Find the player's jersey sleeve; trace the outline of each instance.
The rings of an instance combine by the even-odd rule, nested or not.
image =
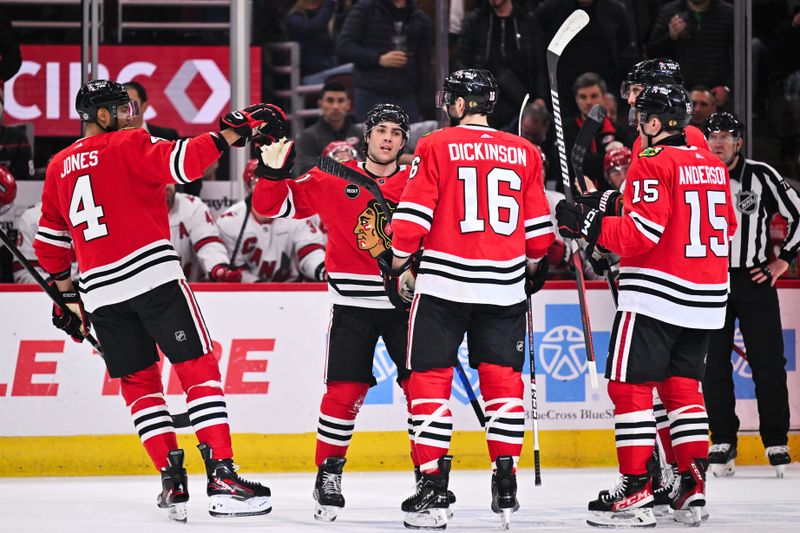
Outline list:
[[[523,199],[523,206],[526,246],[526,259],[538,260],[545,256],[550,245],[554,242],[555,236],[549,204],[545,194],[542,179],[542,161],[536,150],[531,149],[528,154],[533,164],[528,167]]]
[[[623,257],[642,254],[656,246],[660,240],[672,210],[672,185],[669,175],[670,169],[664,169],[657,155],[635,159],[628,172],[623,200],[625,207],[625,215],[618,217],[603,217],[601,234],[596,242]]]
[[[21,214],[16,223],[17,231],[17,245],[24,258],[27,259],[42,277],[46,278],[48,275],[40,265],[33,247],[34,240],[38,227],[38,216],[39,210],[31,208]],[[18,261],[13,260],[13,278],[15,283],[36,283],[32,276]]]
[[[42,196],[42,212],[33,246],[36,255],[42,268],[47,272],[54,275],[68,273],[71,265],[70,257],[71,239],[69,228],[58,208],[57,172],[51,164],[47,170]]]
[[[276,181],[265,179],[258,179],[253,193],[252,206],[254,211],[261,216],[269,218],[307,218],[318,213],[317,200],[324,201],[324,192],[321,186],[322,180],[321,172],[315,166],[307,173],[295,180],[282,180]]]
[[[186,196],[187,200],[191,201],[192,205],[190,216],[187,222],[187,227],[194,252],[199,259],[205,272],[209,273],[215,265],[228,263],[228,254],[220,236],[219,230],[208,208],[199,198]]]
[[[326,237],[320,228],[310,218],[302,221],[295,230],[293,238],[294,250],[298,263],[298,267],[303,277],[308,280],[319,281],[323,281],[325,255]]]
[[[430,230],[433,217],[439,198],[439,174],[438,163],[435,158],[435,152],[429,138],[424,138],[418,143],[408,180],[392,219],[392,246],[395,257],[406,257],[420,249],[423,240]]]

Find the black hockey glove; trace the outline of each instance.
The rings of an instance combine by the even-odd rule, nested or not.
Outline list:
[[[569,204],[565,200],[561,200],[556,207],[556,217],[559,234],[566,238],[572,239],[585,238],[588,244],[588,252],[590,254],[596,243],[600,233],[602,226],[603,213],[595,209],[589,208],[581,204]]]
[[[89,318],[84,309],[79,293],[75,291],[69,292],[62,292],[61,295],[66,305],[70,312],[66,313],[58,306],[54,304],[52,311],[52,323],[59,329],[64,331],[76,342],[81,343],[88,334],[91,326]]]
[[[274,105],[260,103],[248,107],[242,110],[226,113],[219,121],[219,130],[232,129],[241,137],[232,146],[243,147],[249,138],[259,132],[273,139],[277,139],[283,136],[287,126],[286,116],[282,109]]]
[[[386,250],[377,257],[378,264],[384,283],[384,288],[391,303],[398,309],[402,309],[406,310],[409,308],[414,296],[415,282],[422,253],[421,250],[411,255],[406,262],[400,269],[392,269],[393,254],[391,250]]]
[[[539,262],[536,271],[532,273],[526,268],[525,277],[525,291],[527,296],[529,297],[542,289],[545,283],[547,274],[549,269],[549,264],[547,256],[544,256]]]
[[[589,208],[595,209],[601,212],[606,216],[623,216],[622,202],[623,196],[619,191],[612,190],[606,191],[597,191],[577,196],[574,201]]]
[[[293,166],[296,154],[293,141],[282,138],[280,140],[261,146],[258,160],[258,164],[254,172],[256,176],[275,181],[287,179],[292,179]]]
[[[594,249],[591,254],[587,254],[587,259],[596,275],[603,277],[607,276],[612,267],[616,265],[619,261],[619,257],[601,246],[597,245]]]

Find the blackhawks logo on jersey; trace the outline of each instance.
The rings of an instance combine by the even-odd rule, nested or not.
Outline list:
[[[373,199],[369,201],[366,208],[358,215],[356,225],[353,232],[356,237],[356,244],[360,250],[369,252],[372,258],[376,258],[384,251],[391,248],[391,239],[389,235],[386,231],[387,221],[386,217],[377,201]],[[387,202],[390,211],[394,211],[396,206],[390,202]]]
[[[645,149],[639,154],[639,157],[653,157],[657,155],[663,151],[663,147],[649,147]]]

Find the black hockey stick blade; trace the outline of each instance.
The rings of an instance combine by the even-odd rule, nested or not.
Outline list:
[[[584,121],[578,133],[570,154],[572,166],[576,181],[578,185],[578,189],[582,194],[586,192],[585,184],[583,178],[583,164],[585,156],[588,152],[595,137],[600,128],[605,117],[605,110],[601,105],[595,104],[591,109]]]
[[[191,421],[189,417],[189,412],[183,412],[177,414],[171,415],[173,422],[174,428],[183,428],[192,426]]]
[[[391,222],[391,212],[385,199],[377,183],[368,177],[342,164],[327,156],[321,156],[317,162],[317,166],[320,170],[336,177],[347,181],[367,190],[377,201],[386,218],[387,224]]]
[[[485,427],[485,416],[478,400],[475,394],[475,392],[463,367],[460,362],[457,362],[455,366],[456,373],[464,388],[474,412],[482,428]]]
[[[60,292],[54,287],[48,284],[24,256],[5,232],[0,228],[0,240],[9,250],[17,260],[33,278],[35,282],[39,285],[55,304],[65,313],[74,314],[67,306],[63,299]],[[99,343],[90,333],[85,338],[98,353],[102,356],[103,352]]]

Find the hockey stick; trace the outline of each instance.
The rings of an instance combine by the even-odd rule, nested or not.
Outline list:
[[[459,360],[455,366],[456,373],[464,388],[474,412],[482,428],[485,428],[485,416],[476,396],[473,388],[469,381],[469,379]]]
[[[547,50],[547,64],[557,137],[558,153],[564,191],[567,202],[574,203],[572,188],[569,177],[568,167],[558,92],[557,68],[560,57],[564,49],[574,36],[588,24],[590,18],[583,10],[575,10],[565,21],[559,29],[549,44]],[[572,258],[575,265],[576,277],[586,353],[592,389],[598,389],[598,381],[595,357],[585,293],[585,281],[583,271],[583,261],[576,243],[570,240],[568,244],[572,252]]]
[[[749,364],[749,361],[746,353],[744,350],[734,343],[732,346],[732,350]]]
[[[72,315],[78,318],[73,311],[69,309],[58,289],[48,284],[24,256],[4,231],[0,228],[0,240],[9,250],[12,254],[28,272],[32,276],[34,280],[44,291],[47,295],[63,313]],[[88,332],[85,338],[98,354],[103,355],[102,349],[98,341]]]
[[[526,93],[522,102],[520,109],[518,120],[518,136],[522,137],[522,126],[523,114],[528,101],[529,101],[530,95],[529,93]]]
[[[248,194],[245,199],[246,212],[238,234],[236,242],[230,260],[230,264],[231,268],[237,268],[235,263],[239,248],[241,244],[244,232],[250,216],[252,208],[252,194]]]
[[[528,297],[527,302],[528,306],[527,313],[528,337],[528,354],[530,369],[530,385],[532,416],[532,424],[534,451],[534,462],[535,486],[540,486],[542,482],[541,477],[540,454],[539,444],[538,423],[537,391],[535,361],[533,322],[532,297]]]

